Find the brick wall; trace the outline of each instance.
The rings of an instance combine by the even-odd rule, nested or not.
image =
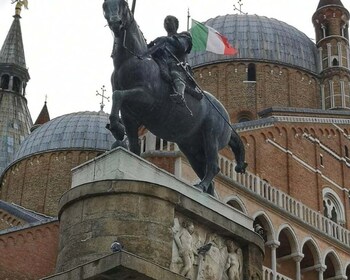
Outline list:
[[[245,143],[248,166],[248,170],[256,174],[261,178],[315,210],[323,213],[322,194],[322,190],[327,187],[333,190],[341,199],[347,213],[349,212],[349,208],[348,193],[346,189],[350,188],[349,168],[344,161],[338,158],[344,158],[344,145],[350,146],[350,141],[343,136],[343,134],[330,124],[297,124],[279,123],[272,127],[241,132],[241,136]],[[310,135],[317,141],[312,141],[303,136],[304,132]],[[344,125],[341,129],[346,129]],[[319,169],[319,173],[314,171]]]
[[[256,82],[247,82],[247,73],[248,63],[233,63],[222,63],[195,69],[195,77],[202,88],[212,93],[222,102],[229,113],[233,122],[237,122],[241,114],[249,112],[253,118],[257,118],[257,113],[262,110],[273,106],[286,107],[311,108],[319,109],[321,103],[319,93],[319,87],[315,76],[304,71],[293,68],[264,63],[255,63],[256,69]]]
[[[52,222],[52,223],[21,230],[6,234],[0,235],[0,279],[23,280],[21,279],[32,280],[36,280],[54,273],[58,246],[58,222]]]
[[[49,215],[57,216],[57,212],[58,202],[62,194],[71,187],[71,169],[99,155],[98,151],[55,151],[32,156],[24,159],[10,167],[3,176],[1,199],[8,202],[13,202],[31,210]]]

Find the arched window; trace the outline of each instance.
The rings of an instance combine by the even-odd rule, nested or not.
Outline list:
[[[327,188],[323,190],[323,208],[324,216],[330,219],[334,222],[340,224],[344,224],[345,220],[344,207],[339,197],[334,191],[329,188]]]
[[[325,37],[324,29],[323,26],[321,26],[320,31],[320,37],[321,39]]]
[[[5,89],[9,89],[9,83],[10,79],[9,75],[4,75],[0,77],[2,78],[1,79],[0,88]]]
[[[247,80],[250,81],[256,81],[256,68],[255,64],[251,63],[248,66],[248,71]]]
[[[15,76],[13,79],[13,91],[18,92],[16,93],[20,93],[21,85],[21,80],[17,77]]]
[[[332,66],[339,66],[339,63],[337,58],[334,58],[332,61]]]
[[[349,31],[348,33],[349,26],[347,23],[344,27],[343,31],[344,35],[343,35],[348,41],[349,39]]]
[[[327,25],[329,24],[325,25],[325,37],[328,37],[330,35],[329,30],[329,26]]]
[[[321,24],[322,36],[323,34],[322,38],[328,37],[329,35],[329,29],[328,24]]]
[[[253,116],[252,116],[251,112],[247,111],[242,111],[244,112],[240,112],[237,117],[237,121],[240,123],[249,121],[253,120]]]
[[[240,204],[235,200],[231,200],[227,202],[227,204],[240,211],[240,212],[244,212]]]

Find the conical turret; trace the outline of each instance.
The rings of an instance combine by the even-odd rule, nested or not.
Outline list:
[[[32,120],[27,105],[27,101],[25,97],[25,91],[26,85],[30,77],[26,65],[22,36],[20,21],[20,15],[16,14],[6,38],[0,51],[0,137],[1,141],[0,150],[0,175],[12,160],[17,149],[26,136],[29,135],[32,124]]]
[[[47,106],[47,101],[45,101],[44,105],[40,113],[32,128],[31,127],[31,132],[33,131],[40,126],[50,121],[50,117],[49,112]]]

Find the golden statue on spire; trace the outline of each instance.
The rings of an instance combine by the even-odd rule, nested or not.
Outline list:
[[[20,16],[22,8],[23,5],[27,10],[28,8],[28,0],[13,0],[12,3],[13,4],[17,2],[15,9],[15,14],[16,16]]]

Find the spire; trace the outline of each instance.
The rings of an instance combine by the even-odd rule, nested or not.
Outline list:
[[[3,171],[14,158],[15,153],[18,149],[25,137],[29,135],[32,124],[31,116],[27,105],[27,101],[25,97],[26,93],[26,85],[30,78],[28,71],[26,67],[20,22],[20,16],[16,5],[17,10],[12,24],[0,52],[0,139],[2,139],[2,143],[0,146],[0,175]],[[19,6],[27,4],[27,0],[12,0],[14,4],[16,1]]]
[[[335,5],[339,6],[344,7],[341,1],[342,0],[320,0],[319,4],[317,8],[318,9],[319,9],[325,6],[331,5]]]
[[[31,132],[40,126],[50,121],[50,117],[49,112],[47,106],[47,102],[46,99],[43,107],[39,115],[32,128],[31,127]]]
[[[0,63],[9,64],[13,64],[22,68],[26,69],[26,63],[25,59],[23,43],[22,36],[20,21],[20,16],[15,14],[13,22],[0,52]]]

